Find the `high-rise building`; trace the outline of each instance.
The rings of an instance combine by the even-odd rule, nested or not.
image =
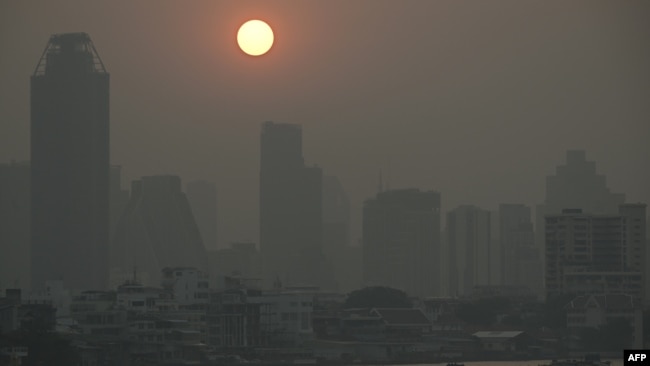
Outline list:
[[[393,287],[404,291],[411,296],[440,296],[440,219],[440,193],[431,191],[424,192],[417,189],[401,189],[379,192],[375,198],[365,201],[363,209],[363,280],[366,285]]]
[[[586,160],[586,152],[582,150],[569,150],[566,154],[566,164],[557,166],[555,175],[546,176],[546,190],[544,203],[537,206],[536,215],[536,243],[543,252],[544,239],[545,215],[560,214],[563,209],[581,209],[584,213],[603,214],[616,213],[619,205],[625,202],[624,194],[611,193],[607,186],[605,175],[597,174],[595,162]]]
[[[209,250],[217,250],[217,191],[215,183],[203,180],[189,182],[186,186],[186,194],[191,206],[193,214],[199,228],[204,246]]]
[[[134,270],[143,284],[154,285],[159,284],[162,269],[168,267],[192,267],[205,271],[207,264],[206,251],[202,243],[198,227],[195,221],[188,201],[181,189],[181,181],[178,176],[163,175],[159,176],[148,176],[133,182],[129,202],[117,225],[111,249],[111,264],[112,284],[115,285],[129,277]]]
[[[266,279],[272,282],[278,279],[289,285],[306,284],[315,285],[327,288],[333,286],[333,277],[331,269],[322,252],[322,173],[320,168],[305,166],[302,154],[302,129],[300,125],[282,123],[266,122],[262,124],[261,141],[260,188],[260,249],[265,269]]]
[[[645,299],[644,273],[646,268],[644,259],[646,255],[645,211],[647,206],[641,204],[625,204],[620,206],[618,214],[588,214],[579,209],[566,209],[560,214],[546,216],[546,298],[564,293],[585,294],[612,294],[619,293],[631,295],[638,299]]]
[[[108,269],[109,212],[109,76],[89,36],[84,32],[52,35],[31,79],[31,280],[33,289],[42,288],[47,280],[62,280],[68,289],[103,289],[107,287]]]
[[[543,297],[543,268],[541,254],[534,244],[534,233],[530,207],[522,204],[500,204],[498,213],[500,250],[501,254],[500,260],[501,264],[501,284],[508,286],[526,286],[538,296]]]
[[[323,176],[323,251],[327,258],[331,261],[338,286],[339,291],[348,292],[359,288],[361,284],[361,262],[356,250],[350,246],[350,203],[347,195],[339,179],[335,176]]]
[[[500,252],[491,244],[491,233],[490,212],[471,205],[462,205],[447,213],[446,229],[449,260],[449,289],[450,295],[457,296],[469,295],[475,286],[490,285],[501,285],[497,282],[500,272],[499,262]]]
[[[109,206],[110,208],[109,243],[113,242],[115,232],[115,228],[129,201],[129,194],[128,190],[122,188],[121,181],[121,166],[115,165],[110,166],[110,185],[109,183],[110,199]]]
[[[0,254],[0,291],[4,288],[29,288],[30,268],[30,167],[29,163],[18,163],[12,162],[8,164],[0,164]]]

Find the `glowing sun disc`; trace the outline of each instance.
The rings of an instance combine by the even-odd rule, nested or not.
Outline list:
[[[240,27],[237,36],[237,42],[242,51],[251,56],[259,56],[268,52],[272,46],[274,41],[274,35],[270,26],[262,20],[249,20]]]

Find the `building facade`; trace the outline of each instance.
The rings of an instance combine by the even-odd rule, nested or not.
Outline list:
[[[500,272],[499,260],[500,252],[492,246],[491,233],[490,212],[471,205],[463,205],[447,213],[447,241],[449,257],[449,290],[451,296],[462,296],[470,294],[473,288],[480,285],[499,285],[498,279]]]
[[[530,207],[522,204],[500,204],[498,213],[501,273],[501,284],[507,286],[526,286],[541,297],[543,296],[543,268],[541,254],[534,242],[534,233]]]
[[[543,254],[545,241],[544,235],[545,215],[561,214],[563,209],[582,209],[585,213],[602,214],[616,213],[619,205],[625,203],[625,195],[611,192],[606,183],[606,176],[597,173],[595,162],[587,160],[585,150],[568,150],[566,154],[566,164],[557,166],[555,174],[546,177],[546,189],[544,202],[536,207],[536,244]]]
[[[12,162],[8,164],[0,164],[0,253],[4,253],[0,257],[0,290],[7,288],[30,288],[30,167],[29,163],[18,163]]]
[[[322,251],[323,218],[322,213],[322,173],[320,168],[305,166],[302,152],[302,126],[293,124],[266,122],[262,124],[261,139],[260,184],[260,247],[266,280],[270,283],[278,278],[286,284],[310,284],[327,288],[332,287],[334,280],[331,268]]]
[[[546,278],[546,298],[563,293],[594,294],[628,294],[639,300],[645,299],[645,284],[644,280],[646,251],[645,244],[645,205],[640,204],[634,205],[620,205],[618,214],[601,215],[585,213],[580,209],[565,209],[561,215],[546,215],[546,264],[545,268]]]
[[[31,79],[31,280],[33,288],[41,288],[47,280],[63,280],[67,288],[82,289],[105,289],[108,282],[109,204],[109,76],[89,36],[83,32],[52,35]]]
[[[416,189],[380,191],[375,198],[365,201],[363,209],[363,279],[365,285],[392,287],[404,291],[412,296],[438,296],[441,288],[440,279],[440,193],[431,191],[424,192]]]
[[[128,278],[135,269],[140,281],[147,285],[158,285],[161,281],[161,270],[166,267],[193,267],[203,271],[207,266],[207,255],[196,223],[186,196],[181,190],[181,181],[178,176],[169,175],[149,176],[133,182],[129,202],[117,225],[111,253],[111,266],[112,284],[118,284]]]
[[[217,250],[217,191],[215,183],[203,180],[189,182],[186,186],[186,194],[191,206],[193,214],[198,225],[204,246],[209,250]]]

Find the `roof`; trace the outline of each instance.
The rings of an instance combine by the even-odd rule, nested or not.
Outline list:
[[[524,331],[481,331],[474,333],[473,336],[480,338],[514,338],[524,333],[522,332]]]
[[[374,308],[370,312],[379,315],[388,325],[420,325],[424,324],[429,325],[430,323],[428,319],[422,311],[421,309],[415,308]]]
[[[566,306],[567,309],[582,309],[590,307],[594,307],[606,309],[634,309],[640,307],[639,302],[634,300],[633,296],[622,294],[608,294],[602,295],[578,296],[576,297],[570,302]]]

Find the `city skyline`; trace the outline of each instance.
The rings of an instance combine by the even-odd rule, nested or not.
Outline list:
[[[610,191],[625,193],[628,202],[650,202],[649,149],[647,142],[649,60],[650,54],[642,41],[649,28],[643,20],[649,6],[644,2],[551,4],[501,1],[478,7],[463,2],[409,3],[383,2],[370,3],[316,2],[311,4],[198,2],[188,5],[168,3],[150,7],[146,2],[127,9],[122,4],[100,3],[90,6],[72,0],[61,4],[33,3],[5,3],[1,5],[0,47],[13,57],[0,59],[0,97],[0,162],[29,160],[28,79],[47,39],[54,33],[80,31],[89,32],[111,74],[111,163],[122,166],[123,186],[145,175],[177,174],[186,182],[201,179],[215,182],[220,195],[219,230],[220,249],[232,241],[257,241],[257,183],[259,123],[266,120],[303,124],[306,163],[318,163],[325,174],[338,176],[351,199],[351,245],[360,239],[361,203],[375,194],[380,169],[391,188],[417,188],[442,192],[444,212],[463,203],[493,210],[502,202],[522,203],[533,207],[543,201],[544,178],[561,162],[566,149],[585,149],[589,160],[597,162],[597,173],[607,175]],[[253,60],[239,53],[233,36],[241,22],[251,16],[266,19],[276,31],[277,43],[266,58]],[[123,24],[118,32],[114,22],[96,22],[100,14]]]

